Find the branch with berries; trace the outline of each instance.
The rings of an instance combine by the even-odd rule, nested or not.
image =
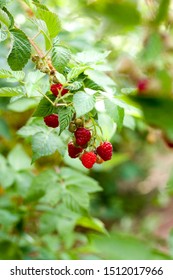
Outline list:
[[[0,69],[2,78],[14,78],[18,80],[20,86],[14,90],[15,88],[1,89],[2,96],[7,97],[32,98],[39,102],[32,116],[44,120],[44,125],[49,128],[46,132],[47,134],[42,133],[47,129],[39,127],[35,134],[31,134],[31,141],[33,153],[33,161],[43,156],[52,155],[56,150],[63,155],[61,150],[65,143],[67,152],[71,158],[79,158],[84,166],[89,169],[92,168],[95,163],[99,164],[111,159],[113,149],[111,143],[107,141],[111,138],[102,134],[102,123],[99,125],[99,114],[101,114],[96,106],[98,101],[108,101],[107,106],[112,106],[108,91],[112,91],[112,96],[115,91],[115,83],[99,66],[107,62],[105,61],[110,51],[100,52],[92,50],[88,52],[72,53],[66,43],[60,40],[58,35],[61,30],[61,24],[58,15],[49,10],[47,6],[42,4],[38,1],[33,1],[32,4],[28,3],[31,12],[30,22],[36,30],[35,35],[31,38],[22,30],[16,25],[13,17],[8,10],[5,3],[1,4],[2,12],[4,16],[3,27],[9,38],[11,38],[11,47],[7,62],[11,69],[11,71]],[[45,87],[35,84],[37,80],[31,81],[22,70],[30,59],[34,64],[34,72],[38,73],[39,79],[49,79]],[[119,110],[114,102],[117,118],[110,112],[109,108],[105,110],[110,119],[112,126],[109,130],[114,132],[119,119],[122,125],[124,113],[123,109]],[[71,133],[69,139],[63,139],[63,132]],[[35,93],[32,93],[32,89],[27,85],[34,82]],[[40,39],[44,39],[44,44],[38,43]],[[53,145],[49,144],[51,138]]]
[[[84,118],[75,118],[71,121],[68,128],[71,133],[73,133],[71,141],[68,144],[68,153],[71,158],[79,158],[84,166],[89,169],[91,169],[95,163],[100,164],[111,159],[113,150],[112,144],[106,141],[100,142],[99,146],[95,147],[95,139],[98,137],[92,133],[90,129],[86,128],[85,125]],[[57,83],[59,84],[52,84],[50,89],[53,95],[57,98],[63,96],[69,92],[69,89],[63,88],[63,84]],[[48,127],[55,128],[59,127],[59,119],[58,114],[53,113],[44,117],[44,122]]]

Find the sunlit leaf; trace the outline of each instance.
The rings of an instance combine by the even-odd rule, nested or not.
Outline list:
[[[95,99],[93,95],[90,95],[84,92],[81,91],[74,94],[73,99],[74,107],[76,111],[77,117],[79,117],[91,111],[94,107],[95,103]]]
[[[13,43],[12,48],[8,57],[8,63],[11,68],[11,69],[15,71],[20,70],[25,66],[29,59],[31,55],[31,46],[29,41],[27,37],[23,31],[19,29],[15,28],[17,29],[11,29],[10,31],[13,39]]]

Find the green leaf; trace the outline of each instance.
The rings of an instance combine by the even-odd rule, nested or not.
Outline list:
[[[131,97],[130,99],[134,101],[138,104],[139,104],[143,113],[145,119],[148,124],[163,130],[167,135],[171,139],[173,139],[173,121],[172,123],[173,115],[173,101],[172,99],[164,98],[148,97],[144,97],[140,96],[142,97]]]
[[[44,36],[45,39],[46,49],[50,49],[52,47],[52,43],[50,35],[46,24],[43,20],[39,19],[35,19],[31,21],[38,27],[38,28]]]
[[[76,224],[80,226],[94,230],[101,233],[107,233],[107,232],[105,228],[103,223],[98,219],[91,217],[80,217],[82,218],[78,219]]]
[[[7,140],[11,140],[11,132],[9,126],[6,121],[2,118],[0,118],[0,137],[3,137],[7,139]]]
[[[87,88],[89,88],[93,90],[100,91],[104,91],[103,87],[102,87],[96,83],[92,80],[87,78],[87,79],[84,80],[84,86]]]
[[[104,90],[107,91],[107,87],[115,87],[115,82],[107,75],[103,72],[95,70],[88,69],[84,71],[86,72],[85,73],[88,77],[90,79],[100,86],[103,87]]]
[[[107,98],[104,102],[105,104],[105,108],[107,113],[113,120],[116,124],[119,130],[122,128],[124,117],[124,109],[119,106],[118,106],[109,100]]]
[[[99,125],[102,129],[102,134],[98,128],[98,131],[97,132],[103,139],[110,140],[111,138],[114,134],[116,130],[116,126],[117,127],[113,120],[105,113],[99,113],[98,116],[98,123]]]
[[[20,96],[17,98],[14,99],[16,100],[11,99],[10,102],[7,107],[10,111],[17,112],[24,112],[30,109],[32,109],[36,107],[38,103],[37,99],[33,98],[23,97],[25,96]]]
[[[9,78],[14,78],[18,81],[22,81],[24,79],[25,75],[26,74],[22,71],[17,71],[13,72],[8,70],[2,69],[0,69],[0,78],[4,79]]]
[[[49,212],[51,213],[45,212],[41,217],[40,222],[40,226],[39,226],[41,233],[48,233],[52,232],[53,233],[58,231],[58,234],[62,236],[61,237],[65,238],[63,237],[70,234],[74,229],[76,220],[78,219],[80,215],[77,213],[71,211],[63,204],[59,204],[57,208],[52,212]],[[52,239],[52,234],[51,236],[51,241]],[[55,248],[54,248],[55,250],[57,249]],[[56,238],[57,240],[57,235]]]
[[[76,91],[80,89],[83,85],[83,83],[79,81],[75,81],[75,82],[71,84],[67,84],[69,85],[65,88],[69,89],[69,91]]]
[[[61,24],[59,19],[57,15],[54,13],[50,11],[40,8],[38,8],[37,11],[36,15],[37,17],[38,18],[42,20],[46,23],[47,27],[48,30],[51,38],[52,38],[56,37],[59,33],[61,29]]]
[[[131,235],[115,232],[111,233],[109,237],[103,236],[93,236],[92,240],[93,242],[93,249],[95,246],[95,252],[103,259],[108,260],[106,259],[113,260],[169,260],[170,258],[169,256],[155,249],[154,249],[148,245],[146,241],[138,239],[137,237]]]
[[[34,178],[31,186],[28,192],[27,200],[28,202],[31,198],[33,202],[35,196],[37,196],[37,200],[38,200],[42,203],[50,204],[51,206],[55,206],[61,198],[61,187],[59,181],[59,177],[57,173],[53,170],[49,169],[47,170],[42,172]]]
[[[50,186],[46,193],[40,200],[41,203],[43,203],[51,205],[53,207],[57,205],[57,204],[61,199],[62,189],[61,191],[60,184],[56,183],[56,184]]]
[[[41,132],[36,133],[33,137],[32,140],[32,147],[33,153],[32,162],[33,162],[41,157],[50,155],[57,151],[62,155],[65,153],[66,146],[58,135],[48,130],[48,132],[47,133]]]
[[[0,22],[7,26],[9,28],[11,24],[11,22],[6,12],[4,12],[1,8],[0,11]]]
[[[86,192],[91,193],[98,192],[96,191],[101,191],[102,189],[99,185],[97,181],[91,178],[86,175],[85,175],[78,171],[74,170],[71,168],[69,168],[65,167],[61,169],[61,176],[63,179],[66,185],[75,185],[83,189],[84,188]]]
[[[60,127],[60,135],[70,123],[72,119],[74,112],[74,108],[71,106],[67,107],[59,107],[57,111],[59,119]]]
[[[22,71],[14,71],[16,72],[12,72],[12,77],[18,81],[23,81],[25,77],[25,73]]]
[[[34,0],[32,1],[35,6],[44,10],[49,11],[49,10],[45,5],[40,3],[38,0]]]
[[[88,51],[89,50],[81,52],[76,55],[76,60],[79,62],[83,64],[89,64],[89,65],[103,62],[108,55],[110,54],[110,51],[106,51],[102,53],[99,52],[95,50],[90,50]]]
[[[11,29],[10,31],[13,38],[13,44],[12,48],[8,57],[8,63],[11,68],[11,69],[15,71],[20,70],[25,66],[29,59],[31,55],[31,46],[29,41],[27,37],[24,32],[19,29]]]
[[[162,92],[163,96],[167,97],[166,96],[166,95],[169,96],[171,94],[172,90],[172,78],[170,74],[169,75],[168,71],[164,70],[161,70],[157,72],[157,77],[159,80],[161,84],[162,88]]]
[[[84,115],[89,112],[93,109],[95,104],[95,100],[93,95],[86,94],[86,93],[81,91],[74,94],[73,99],[74,106],[76,113],[77,117]]]
[[[50,89],[48,81],[48,79],[46,79],[45,73],[40,72],[39,70],[32,71],[30,71],[26,77],[25,84],[25,86],[28,98],[29,97],[42,97],[41,93],[40,93],[41,91],[43,95],[44,94]]]
[[[58,182],[59,176],[53,169],[46,169],[46,170],[41,172],[36,176],[34,178],[32,184],[30,188],[30,190],[35,190],[37,189],[45,191],[43,192],[49,191],[50,186],[56,184]]]
[[[161,38],[159,34],[155,32],[150,35],[148,39],[145,47],[142,51],[141,55],[142,59],[145,63],[153,63],[154,60],[158,60],[156,59],[161,56],[163,48],[163,43]]]
[[[0,255],[0,259],[3,260],[22,260],[22,252],[18,244],[15,243],[7,240],[4,240],[0,241],[0,249],[1,247]],[[4,253],[5,251],[5,255]]]
[[[64,69],[67,65],[69,61],[71,56],[71,52],[70,51],[67,47],[62,45],[59,41],[59,39],[56,39],[53,44],[52,53],[52,63],[55,68],[58,72],[63,73]]]
[[[160,3],[159,7],[158,12],[154,21],[154,23],[159,24],[164,20],[165,20],[168,14],[169,10],[169,6],[171,1],[169,0],[161,0]]]
[[[77,211],[77,212],[81,211],[78,209],[82,208],[86,210],[88,210],[89,206],[89,195],[83,190],[77,186],[75,185],[68,185],[67,187],[66,185],[66,190],[64,192],[63,197],[63,201],[67,207],[73,211]]]
[[[6,0],[0,0],[0,8],[2,8],[6,5],[8,1]]]
[[[127,0],[121,1],[116,1],[112,0],[108,1],[106,0],[102,0],[102,4],[98,6],[98,1],[96,1],[92,2],[90,6],[92,10],[94,9],[99,13],[99,17],[101,15],[106,16],[109,21],[111,21],[111,26],[112,24],[116,27],[114,28],[115,30],[117,26],[124,27],[129,27],[127,28],[133,27],[136,25],[140,24],[140,14],[137,7],[136,2]]]
[[[0,225],[8,229],[8,228],[13,226],[13,224],[17,222],[19,218],[18,216],[12,213],[11,212],[4,209],[0,209],[0,214],[1,218],[0,221]]]
[[[66,83],[66,79],[64,75],[56,71],[56,74],[55,75],[58,80],[61,84],[65,84]]]
[[[29,171],[31,170],[27,170],[26,168],[26,170],[18,172],[15,175],[15,189],[16,191],[21,197],[26,198],[27,196],[29,188],[30,189],[33,179],[34,175]],[[31,158],[30,160],[30,165],[31,163]]]
[[[29,156],[26,153],[23,148],[19,143],[18,145],[13,148],[8,155],[7,160],[8,158],[8,162],[13,169],[17,171],[26,170],[24,169],[29,169],[31,166],[31,160]]]
[[[15,179],[15,175],[14,171],[7,163],[6,159],[1,155],[0,156],[0,185],[1,183],[2,187],[7,188],[9,187],[14,183]],[[10,173],[10,177],[9,175]]]
[[[77,78],[77,77],[87,69],[90,67],[86,66],[78,66],[80,67],[75,67],[71,69],[67,76],[67,80],[70,81]]]
[[[125,111],[128,112],[129,115],[134,116],[140,118],[141,118],[141,111],[139,107],[140,107],[137,103],[133,102],[128,96],[122,95],[117,95],[113,97],[110,95],[104,92],[103,95],[113,103],[121,107],[122,109],[123,107]],[[126,114],[125,115],[126,117]]]
[[[2,30],[0,30],[0,42],[5,41],[7,38],[7,32]]]
[[[21,87],[10,88],[8,87],[4,87],[0,88],[0,97],[8,97],[17,96],[23,94],[23,88]]]
[[[33,117],[44,117],[49,115],[53,113],[54,107],[46,97],[43,97],[38,105],[38,106],[35,111],[33,115]],[[46,96],[52,101],[53,101],[57,98],[55,96],[51,94],[47,94]]]
[[[74,212],[72,212],[70,217],[62,217],[58,216],[57,222],[57,226],[58,232],[64,240],[64,238],[67,238],[68,242],[72,242],[71,241],[69,238],[69,236],[73,234],[75,226],[76,218],[74,216]]]
[[[128,114],[125,114],[123,124],[123,126],[128,128],[132,130],[135,130],[136,126],[135,118],[132,116]]]
[[[17,134],[24,138],[27,138],[32,136],[36,134],[37,133],[41,132],[46,134],[48,130],[47,125],[46,127],[42,118],[31,118],[27,124],[18,130]]]
[[[0,78],[4,79],[7,78],[11,78],[12,76],[12,72],[4,69],[0,69]]]
[[[14,19],[12,15],[9,11],[9,9],[8,11],[6,7],[4,7],[3,10],[8,16],[10,20],[10,24],[9,29],[11,29],[14,25]]]

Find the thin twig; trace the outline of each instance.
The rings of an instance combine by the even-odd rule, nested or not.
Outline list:
[[[65,103],[58,103],[54,105],[57,107],[62,106],[64,106],[68,107],[69,106]]]
[[[39,93],[43,96],[54,106],[55,106],[54,102],[46,95],[44,94],[39,90]]]
[[[32,46],[33,46],[40,58],[44,58],[44,54],[43,53],[35,43],[31,38],[28,38]]]
[[[41,33],[41,31],[39,31],[36,35],[35,34],[31,40],[34,41]]]

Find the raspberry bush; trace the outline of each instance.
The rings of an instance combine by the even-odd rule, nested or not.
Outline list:
[[[34,0],[20,1],[0,1],[0,42],[1,46],[0,95],[0,141],[2,137],[0,161],[0,229],[0,247],[4,248],[0,254],[0,260],[5,254],[7,259],[30,259],[126,258],[125,252],[131,252],[127,258],[170,259],[169,254],[154,250],[153,246],[140,240],[135,231],[135,237],[126,233],[134,227],[131,218],[135,211],[142,221],[144,199],[139,200],[139,205],[134,204],[129,187],[136,186],[136,192],[141,192],[150,201],[164,204],[167,198],[167,192],[160,203],[153,197],[147,197],[149,189],[143,189],[145,168],[141,154],[146,151],[141,145],[153,144],[160,140],[171,151],[173,144],[172,110],[173,106],[172,95],[172,32],[172,15],[169,10],[170,1],[124,1],[84,1],[58,1],[54,8],[54,2]],[[125,231],[110,233],[110,240],[106,234],[112,227]],[[140,228],[145,228],[144,233],[148,234],[151,225],[146,229],[141,221]],[[117,190],[125,180],[125,187],[122,192]],[[129,191],[127,203],[123,197],[125,191]],[[172,176],[169,183],[169,193],[172,193]],[[6,118],[12,126],[9,132]],[[124,248],[124,244],[130,244],[128,249]],[[140,177],[143,183],[137,185]],[[69,4],[68,12],[64,7]],[[83,15],[82,21],[79,15]],[[102,194],[96,194],[102,190]],[[5,121],[2,117],[4,113]],[[117,169],[122,165],[122,169]]]
[[[105,59],[108,54],[100,54],[93,64],[85,58],[86,61],[82,61],[82,56],[85,53],[74,54],[66,44],[59,39],[58,35],[61,30],[61,25],[58,16],[52,12],[45,6],[37,1],[33,1],[32,5],[28,4],[29,8],[33,13],[34,22],[40,31],[33,39],[22,30],[15,26],[15,22],[7,11],[3,12],[9,21],[4,22],[6,32],[13,38],[11,50],[7,60],[10,68],[18,72],[12,72],[2,69],[2,75],[4,79],[14,75],[21,85],[14,89],[9,87],[6,95],[7,88],[1,89],[2,96],[18,96],[19,100],[25,97],[32,98],[36,95],[40,100],[32,116],[34,120],[43,118],[45,124],[49,127],[58,129],[54,131],[48,131],[48,136],[38,137],[38,133],[41,133],[42,129],[36,133],[32,135],[33,161],[41,157],[53,154],[56,150],[63,155],[68,148],[68,143],[67,138],[74,141],[78,148],[82,147],[87,152],[95,150],[100,141],[107,140],[101,132],[101,127],[98,118],[98,113],[95,106],[100,98],[106,89],[92,79],[92,72],[94,68],[94,64],[100,63],[103,58]],[[25,75],[22,70],[31,58],[37,70],[36,75],[43,81],[44,86],[32,92],[29,87],[28,82],[25,82]],[[42,50],[36,42],[37,37],[44,34],[45,44],[45,50]],[[49,33],[46,38],[44,32],[39,26],[40,21],[45,24]],[[57,138],[54,145],[48,145],[51,143],[51,139]],[[19,41],[18,48],[14,45]],[[78,55],[81,56],[81,61],[78,60]],[[38,144],[40,147],[39,152],[37,148]],[[49,24],[52,20],[53,24]],[[73,133],[70,136],[69,132]]]

